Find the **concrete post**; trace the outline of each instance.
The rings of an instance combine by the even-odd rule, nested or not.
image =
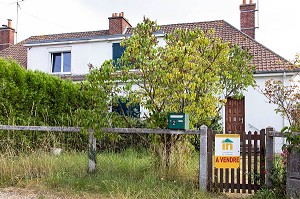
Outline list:
[[[207,126],[203,125],[200,128],[200,155],[199,172],[199,189],[202,190],[206,191],[207,187],[207,182],[208,178],[207,173],[208,172],[207,165]]]
[[[271,180],[270,179],[271,172],[273,168],[274,160],[274,147],[273,136],[269,136],[269,133],[275,130],[274,129],[273,127],[269,127],[267,128],[266,129],[266,173],[266,184],[267,188],[271,188],[272,184]]]
[[[92,132],[90,132],[89,137],[89,148],[88,146],[89,150],[88,152],[89,164],[89,172],[92,173],[95,171],[96,165],[96,139],[94,137],[94,133]]]

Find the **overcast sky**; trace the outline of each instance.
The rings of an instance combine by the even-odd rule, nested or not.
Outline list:
[[[240,29],[240,17],[239,6],[243,0],[25,0],[23,1],[19,0],[20,10],[19,8],[18,33],[18,42],[34,35],[42,35],[58,33],[108,29],[108,18],[113,13],[124,12],[125,16],[133,26],[142,21],[144,15],[149,18],[157,21],[160,25],[177,23],[207,21],[220,20],[224,20],[236,27]],[[257,20],[256,25],[260,27],[256,31],[256,40],[276,53],[289,60],[293,60],[296,53],[300,53],[300,0],[253,0],[253,2],[258,4],[259,11],[256,16]],[[13,20],[12,26],[16,29],[17,9],[17,0],[0,0],[0,24],[7,24],[8,18]]]

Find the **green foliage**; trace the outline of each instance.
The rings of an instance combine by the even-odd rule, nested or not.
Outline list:
[[[2,124],[19,125],[47,125],[51,126],[58,125],[72,126],[74,123],[72,115],[78,108],[83,108],[88,106],[86,98],[80,91],[80,85],[54,77],[38,71],[27,71],[16,63],[12,61],[8,61],[0,58],[0,121]]]
[[[130,37],[122,41],[121,45],[127,48],[121,58],[116,63],[119,67],[117,72],[106,81],[120,82],[119,86],[112,89],[112,98],[121,95],[130,100],[129,105],[138,103],[149,112],[142,116],[146,118],[146,123],[148,128],[167,128],[167,114],[170,112],[184,112],[190,114],[190,128],[196,128],[203,124],[209,125],[215,120],[217,124],[217,117],[219,113],[219,108],[226,102],[226,97],[240,94],[247,87],[254,84],[252,69],[249,65],[250,57],[247,52],[236,46],[231,47],[215,35],[213,30],[205,32],[199,29],[189,30],[177,30],[164,36],[164,46],[159,45],[158,39],[155,34],[160,29],[155,22],[148,19],[144,19],[143,23],[139,23]],[[181,137],[174,135],[152,135],[154,145],[164,147],[163,152],[166,156],[167,166],[171,155],[171,149]],[[102,66],[103,68],[114,68],[112,61],[106,61]],[[162,155],[157,152],[158,157]],[[122,117],[125,121],[127,117]]]
[[[270,178],[272,185],[273,186],[269,189],[264,188],[256,193],[251,197],[249,198],[258,199],[270,198],[273,199],[280,199],[287,198],[286,193],[286,174],[287,170],[286,165],[286,160],[287,156],[286,152],[282,152],[281,156],[277,155],[275,156],[272,170],[270,172]]]
[[[162,47],[158,42],[158,38],[154,35],[159,29],[157,23],[145,18],[143,23],[138,24],[134,31],[132,36],[122,41],[122,45],[127,47],[118,64],[122,66],[117,79],[125,84],[123,88],[122,93],[127,95],[133,103],[139,103],[150,113],[145,115],[150,128],[167,128],[166,115],[170,112],[184,112],[190,114],[190,128],[198,127],[202,124],[210,125],[212,120],[218,116],[219,107],[223,105],[227,97],[232,96],[240,96],[241,92],[249,86],[253,86],[254,82],[252,73],[253,69],[249,64],[251,57],[248,52],[235,45],[230,47],[228,43],[224,43],[221,39],[216,37],[213,30],[205,32],[199,29],[189,30],[178,30],[164,36],[164,41],[166,45]],[[103,66],[111,65],[111,62],[106,62]],[[135,85],[139,89],[132,89]]]
[[[270,103],[278,105],[278,108],[275,109],[276,113],[279,113],[289,121],[290,127],[284,127],[281,132],[285,135],[288,144],[283,146],[290,151],[293,149],[300,153],[300,134],[294,134],[293,132],[300,132],[300,105],[299,82],[297,83],[290,80],[291,85],[283,85],[282,81],[274,80],[269,80],[265,82],[265,86],[264,90],[259,91],[266,96]]]
[[[10,60],[5,60],[0,58],[0,124],[5,125],[14,125],[53,126],[80,126],[79,120],[82,116],[78,114],[79,110],[86,109],[92,105],[89,100],[89,96],[82,92],[81,85],[40,72],[36,71],[27,71],[15,62]],[[74,135],[67,133],[35,132],[18,132],[0,131],[0,138],[1,150],[12,149],[17,152],[34,150],[38,148],[47,150],[50,147],[56,146],[59,143],[63,143],[58,147],[69,147],[81,150],[85,148],[86,139],[85,135],[79,134]]]

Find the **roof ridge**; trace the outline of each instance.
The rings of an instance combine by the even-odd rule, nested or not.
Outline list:
[[[108,32],[108,30],[96,30],[92,31],[85,31],[73,32],[57,33],[51,34],[39,35],[35,35],[28,37],[31,38],[37,37],[48,36],[56,36],[60,35],[73,34],[87,33],[98,32]]]

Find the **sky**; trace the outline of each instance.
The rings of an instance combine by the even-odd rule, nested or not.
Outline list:
[[[243,0],[22,0],[0,0],[0,25],[7,24],[7,19],[13,19],[12,24],[13,28],[17,28],[17,41],[19,42],[31,36],[70,32],[76,32],[108,29],[108,18],[114,13],[124,12],[124,15],[133,27],[138,23],[142,21],[144,16],[148,17],[152,20],[156,20],[159,25],[194,22],[220,20],[224,20],[240,30],[240,15],[239,6]],[[296,53],[300,53],[300,0],[253,0],[257,5],[258,11],[256,14],[256,40],[274,52],[287,59],[292,61],[295,57]],[[19,2],[18,17],[17,21],[17,2]]]

